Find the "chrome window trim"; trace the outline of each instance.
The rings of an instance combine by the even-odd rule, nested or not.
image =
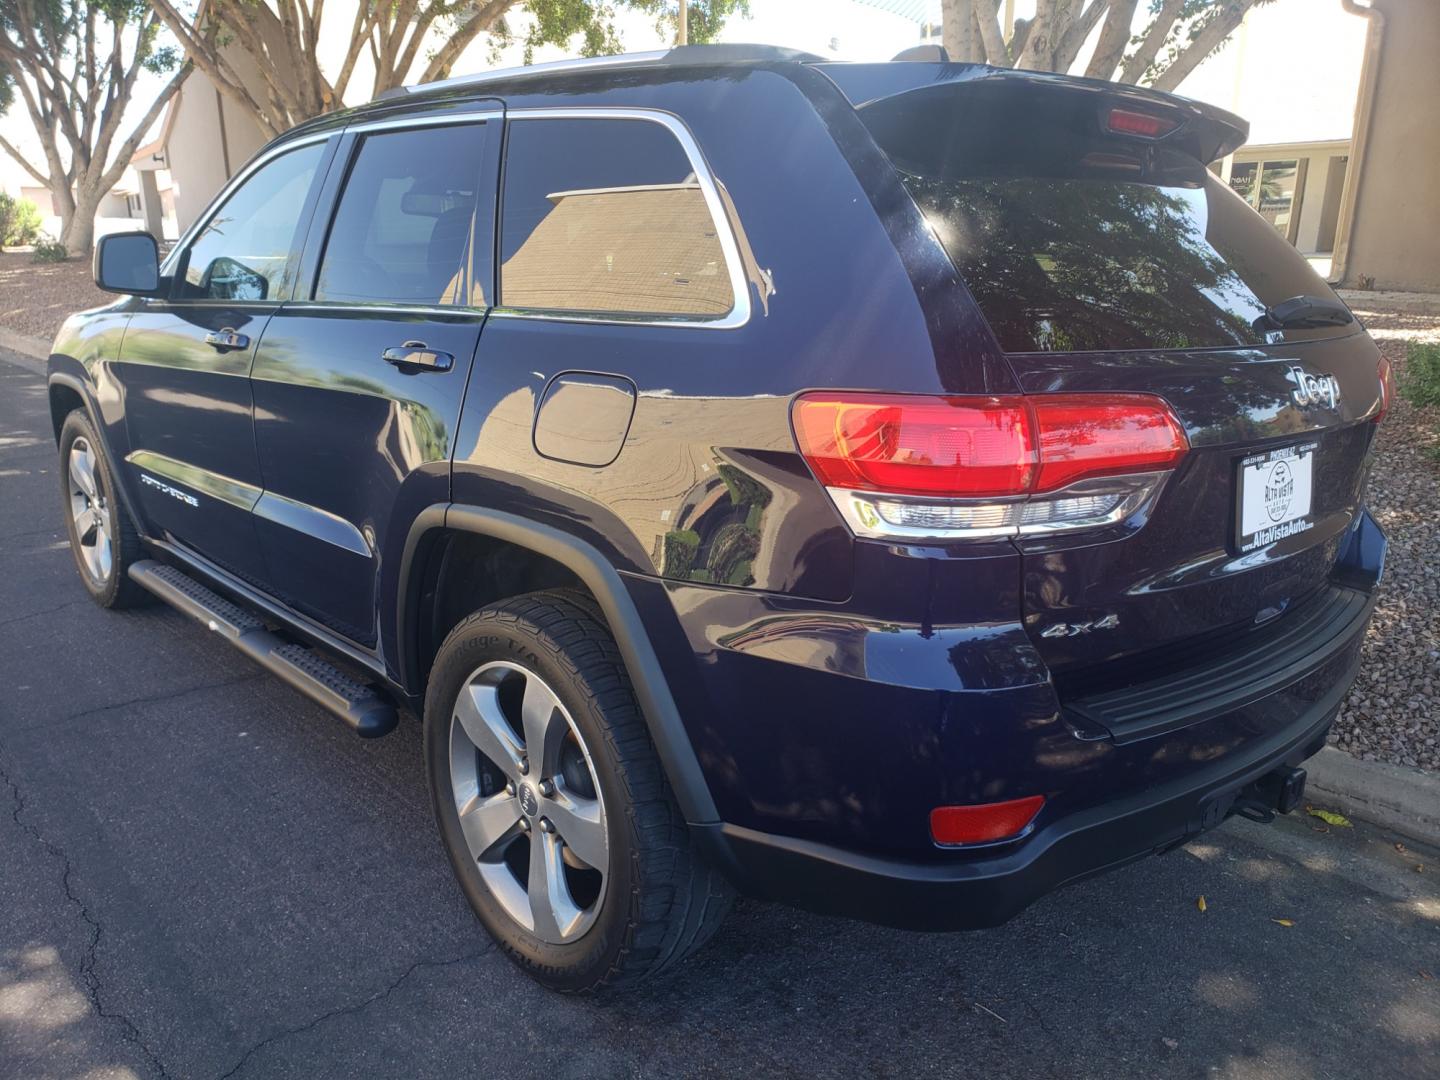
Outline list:
[[[745,274],[736,239],[713,175],[700,147],[683,121],[675,114],[655,109],[618,107],[507,109],[505,122],[554,119],[649,121],[666,128],[685,152],[710,213],[725,260],[733,297],[732,307],[727,314],[716,318],[703,319],[685,315],[668,318],[642,313],[628,316],[624,313],[592,313],[504,306],[503,265],[496,266],[497,289],[502,302],[491,310],[492,317],[612,325],[693,328],[723,330],[740,328],[749,321],[751,313],[750,282]],[[503,229],[503,197],[501,219],[497,224],[497,237]]]
[[[478,111],[459,111],[448,113],[440,113],[356,122],[345,127],[345,133],[366,133],[378,131],[425,127],[449,126],[503,119],[505,114],[500,107]]]
[[[440,305],[377,303],[358,301],[295,300],[284,303],[284,310],[289,313],[346,311],[351,312],[370,312],[378,314],[413,314],[431,316],[450,316],[470,318],[484,318],[490,310],[486,307],[459,305]]]
[[[328,130],[294,138],[261,151],[227,182],[207,206],[205,212],[179,239],[160,267],[162,276],[171,275],[182,253],[186,251],[204,228],[236,190],[264,165],[284,154],[317,143],[322,143],[343,132],[336,130]],[[218,301],[204,298],[187,298],[190,303],[214,304]],[[264,306],[275,306],[273,301],[254,302]]]

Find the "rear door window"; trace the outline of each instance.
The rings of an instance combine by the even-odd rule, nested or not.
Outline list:
[[[1057,97],[1040,110],[1030,101],[990,92],[980,107],[966,107],[966,91],[960,90],[904,113],[900,104],[867,118],[874,134],[968,287],[1003,348],[1009,352],[1216,348],[1347,333],[1347,328],[1271,330],[1262,319],[1267,307],[1299,295],[1333,298],[1331,290],[1282,235],[1199,162],[1154,143],[1102,133],[1089,101],[1072,106]]]
[[[502,202],[500,303],[507,308],[603,316],[711,319],[729,314],[735,298],[716,224],[688,156],[673,134],[661,124],[641,119],[513,118],[509,126]]]
[[[385,303],[430,306],[485,306],[483,282],[471,270],[474,220],[488,123],[385,131],[365,135],[356,152],[334,218],[320,266],[314,300],[343,303]]]

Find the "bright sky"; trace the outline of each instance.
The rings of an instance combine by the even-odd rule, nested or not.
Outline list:
[[[1252,12],[1241,31],[1220,53],[1206,61],[1180,89],[1181,93],[1223,106],[1252,120],[1252,143],[1348,138],[1365,36],[1364,21],[1344,12],[1338,0],[1277,0]],[[885,60],[917,40],[918,27],[900,12],[937,12],[939,0],[751,0],[752,18],[732,20],[723,33],[723,41],[785,45],[844,60]],[[663,47],[650,18],[624,13],[620,20],[621,36],[629,50]],[[21,104],[0,119],[0,133],[30,152],[39,145]],[[0,189],[13,191],[30,179],[0,151]],[[457,73],[488,67],[488,46],[482,42],[471,47],[456,66]],[[348,29],[350,16],[333,3],[327,9],[326,26]],[[160,81],[146,76],[136,91],[140,108],[156,92]],[[1017,0],[1016,15],[1023,18],[1034,10],[1033,0]],[[501,66],[521,63],[518,49],[501,59]],[[536,59],[556,59],[566,54],[552,49]],[[335,40],[335,51],[343,53],[344,41]],[[368,81],[357,77],[357,87]]]

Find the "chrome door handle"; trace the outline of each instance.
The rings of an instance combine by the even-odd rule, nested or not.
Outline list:
[[[248,336],[238,332],[234,328],[227,327],[220,330],[207,333],[205,337],[205,343],[220,350],[235,349],[243,349],[249,346],[250,340]]]
[[[385,349],[381,356],[385,361],[403,369],[435,371],[447,371],[453,366],[454,358],[450,353],[429,349],[425,343],[420,341],[406,341],[402,346]]]

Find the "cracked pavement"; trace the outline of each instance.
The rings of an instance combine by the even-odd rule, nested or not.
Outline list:
[[[497,1072],[520,1077],[672,1076],[939,1077],[1431,1077],[1440,1054],[1440,855],[1363,826],[1319,832],[1315,819],[1230,823],[1190,847],[1054,894],[1000,930],[945,937],[906,933],[742,902],[713,944],[671,978],[632,996],[599,1000],[563,998],[538,990],[494,951],[453,884],[431,824],[415,724],[368,744],[181,616],[159,607],[123,614],[102,611],[85,599],[66,545],[42,378],[0,357],[0,1079],[425,1076]]]

